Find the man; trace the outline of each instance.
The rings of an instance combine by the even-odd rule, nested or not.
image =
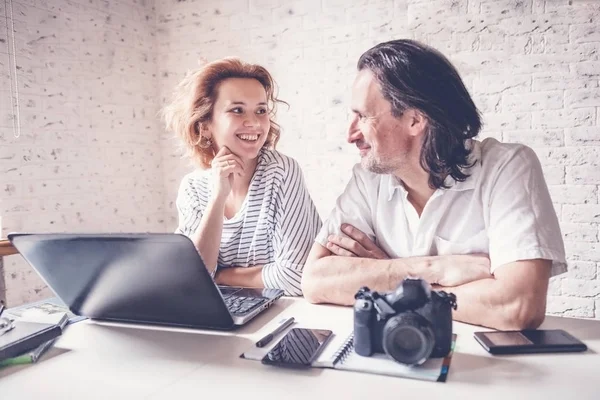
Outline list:
[[[397,40],[377,45],[363,54],[358,63],[358,73],[353,85],[351,106],[354,115],[348,131],[348,140],[360,150],[361,164],[354,167],[351,179],[317,238],[304,270],[302,288],[305,296],[310,302],[349,305],[354,303],[354,294],[362,285],[378,291],[394,290],[405,277],[421,277],[437,288],[456,293],[458,306],[453,318],[460,321],[500,329],[537,328],[544,320],[549,277],[566,270],[564,247],[558,223],[538,159],[530,148],[517,144],[504,144],[490,138],[480,142],[473,139],[480,131],[481,123],[479,113],[456,70],[446,58],[434,49],[411,40]]]

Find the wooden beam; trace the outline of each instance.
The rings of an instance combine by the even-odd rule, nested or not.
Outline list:
[[[17,249],[13,246],[12,245],[9,240],[5,239],[0,239],[0,257],[11,255],[18,254],[18,253]]]

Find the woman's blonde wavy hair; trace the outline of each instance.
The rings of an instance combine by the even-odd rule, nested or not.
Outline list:
[[[274,149],[280,137],[280,126],[274,121],[277,103],[288,104],[276,98],[276,85],[270,73],[263,66],[247,63],[235,57],[228,57],[207,64],[197,70],[188,72],[186,76],[177,86],[174,92],[172,102],[165,107],[162,112],[166,125],[167,130],[173,132],[183,143],[186,155],[203,168],[209,168],[215,154],[212,146],[201,147],[201,127],[211,120],[214,106],[217,98],[220,83],[229,78],[244,78],[255,79],[261,83],[266,92],[270,123],[270,127],[266,141],[263,147],[270,149]]]

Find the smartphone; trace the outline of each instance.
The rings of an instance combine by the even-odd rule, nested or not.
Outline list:
[[[587,350],[587,346],[582,342],[563,330],[523,330],[521,331],[505,331],[475,332],[474,337],[482,346],[486,350],[493,355],[559,352],[579,352]]]
[[[316,359],[333,335],[331,330],[296,328],[292,328],[265,356],[262,360],[263,364],[273,365],[292,368],[309,368]]]

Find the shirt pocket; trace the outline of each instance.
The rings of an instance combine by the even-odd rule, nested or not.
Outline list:
[[[452,255],[469,254],[480,253],[489,254],[489,241],[486,230],[484,229],[465,240],[457,241],[452,241],[444,239],[436,235],[434,239],[438,255]]]

